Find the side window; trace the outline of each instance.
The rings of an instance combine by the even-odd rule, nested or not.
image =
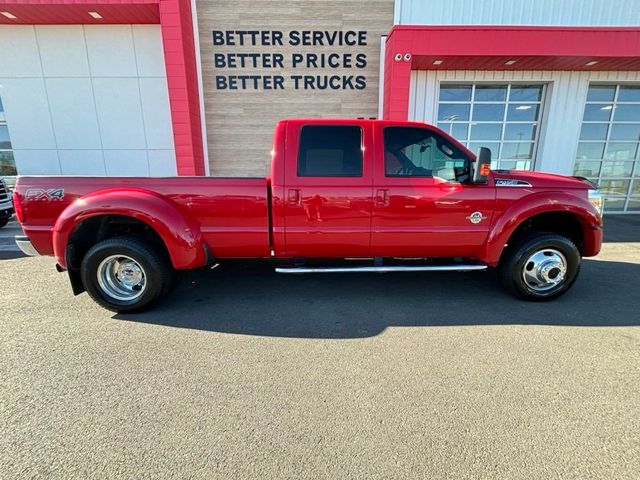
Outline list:
[[[298,176],[305,177],[353,177],[362,176],[362,132],[359,126],[333,126],[317,125],[315,126],[305,126],[301,128],[298,158]]]
[[[436,132],[421,128],[409,127],[386,127],[384,131],[384,155],[386,176],[404,176],[437,177],[446,181],[465,181],[469,174],[469,159],[464,152]]]

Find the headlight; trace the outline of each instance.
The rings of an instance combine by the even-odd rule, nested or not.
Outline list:
[[[588,198],[591,204],[594,206],[601,216],[603,215],[604,204],[604,200],[600,191],[591,188],[588,192]]]

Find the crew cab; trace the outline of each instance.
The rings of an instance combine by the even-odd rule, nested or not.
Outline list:
[[[176,272],[234,259],[271,261],[280,273],[482,270],[495,267],[505,289],[525,300],[548,300],[564,294],[577,278],[582,257],[598,255],[602,240],[602,199],[595,185],[583,179],[525,171],[490,171],[490,151],[481,147],[478,156],[436,127],[422,123],[375,120],[296,119],[279,121],[274,134],[270,177],[266,178],[222,178],[200,177],[155,178],[45,177],[32,176],[18,177],[14,194],[15,210],[25,235],[15,239],[25,253],[55,256],[58,270],[68,272],[75,295],[86,290],[98,304],[118,312],[148,308],[170,291]]]

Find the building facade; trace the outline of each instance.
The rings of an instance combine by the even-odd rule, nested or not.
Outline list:
[[[605,193],[608,212],[640,212],[640,0],[539,0],[535,2],[523,0],[347,0],[340,2],[324,0],[0,0],[0,175],[37,174],[140,176],[207,175],[263,176],[269,169],[272,128],[279,119],[294,117],[370,117],[417,120],[437,125],[474,150],[482,145],[491,148],[495,168],[517,168],[583,176],[597,181]]]

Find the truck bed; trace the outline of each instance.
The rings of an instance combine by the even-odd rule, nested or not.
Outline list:
[[[96,191],[127,188],[147,190],[163,196],[176,203],[184,215],[192,217],[200,226],[201,233],[216,258],[266,257],[270,255],[268,197],[269,180],[265,178],[225,178],[203,177],[149,178],[113,177],[53,177],[25,176],[18,179],[16,186],[17,194],[30,196],[32,200],[24,204],[24,230],[39,254],[48,255],[53,254],[52,239],[53,223],[68,205],[86,195]],[[62,190],[61,196],[56,196],[55,190]]]

